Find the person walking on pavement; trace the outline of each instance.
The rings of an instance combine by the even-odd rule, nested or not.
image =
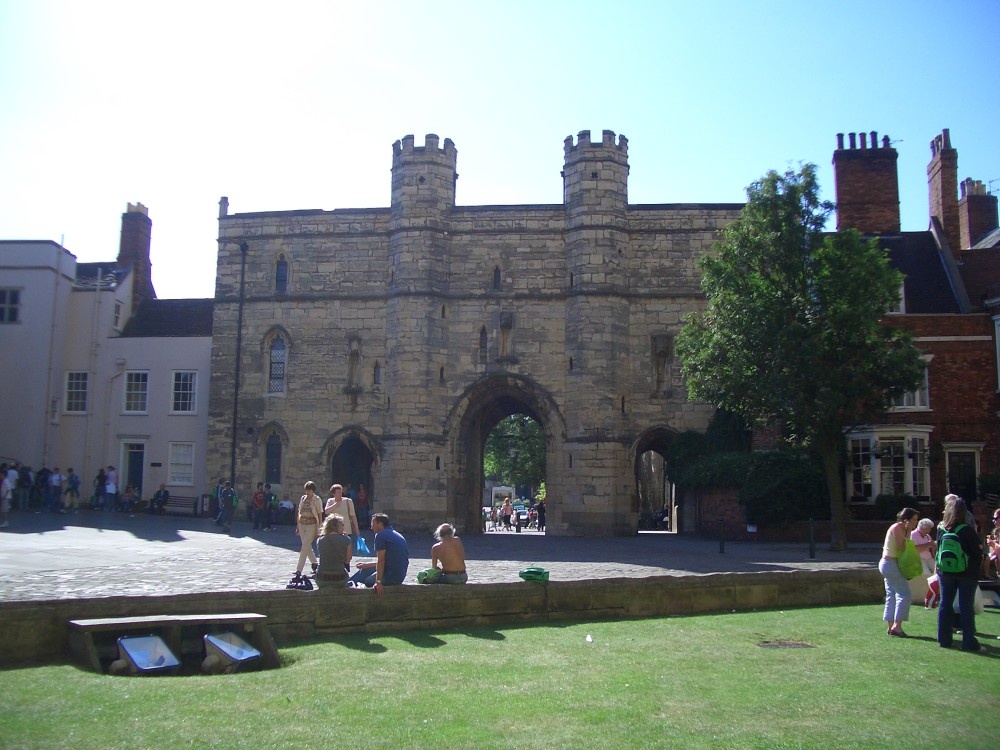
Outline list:
[[[219,497],[222,508],[222,512],[221,517],[224,533],[231,534],[231,527],[236,505],[238,504],[238,497],[230,481],[225,481],[224,485]]]
[[[343,518],[349,534],[353,534],[353,538],[360,536],[359,520],[356,514],[354,504],[351,498],[343,494],[343,487],[339,484],[333,484],[330,488],[330,495],[324,508],[324,516],[336,514]]]
[[[8,521],[8,515],[16,486],[16,470],[13,474],[9,474],[5,463],[0,469],[0,473],[2,473],[2,483],[0,483],[0,528],[7,528],[9,524]]]
[[[224,479],[220,477],[212,493],[213,500],[215,501],[216,509],[215,523],[217,526],[221,526],[223,522],[223,505],[221,501],[221,494],[226,484]]]
[[[318,566],[318,559],[313,549],[313,544],[318,534],[319,526],[322,522],[322,501],[316,493],[316,484],[312,481],[307,481],[304,486],[305,493],[300,499],[298,507],[296,533],[300,537],[301,547],[293,581],[301,578],[304,565],[308,557],[314,573]]]

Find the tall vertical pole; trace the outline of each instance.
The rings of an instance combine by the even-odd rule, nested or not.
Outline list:
[[[231,441],[230,481],[235,490],[236,484],[236,463],[237,441],[238,408],[240,387],[241,365],[242,332],[245,290],[245,272],[248,247],[247,242],[240,243],[241,261],[240,284],[239,293],[236,344],[234,375]]]

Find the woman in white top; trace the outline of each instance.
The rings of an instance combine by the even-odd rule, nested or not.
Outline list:
[[[314,573],[318,566],[318,560],[313,548],[313,544],[317,536],[319,525],[322,521],[321,498],[315,493],[316,487],[315,482],[309,481],[304,484],[305,494],[301,497],[298,508],[296,533],[301,539],[301,548],[295,575],[296,580],[301,577],[306,557],[310,560]]]
[[[334,514],[340,515],[345,521],[345,526],[353,533],[354,537],[360,536],[360,530],[353,502],[350,498],[343,495],[343,487],[339,484],[333,484],[330,488],[330,493],[331,497],[327,500],[324,510],[324,515],[327,516]]]
[[[934,529],[934,523],[929,517],[920,520],[917,526],[910,535],[920,556],[923,567],[924,579],[935,574],[935,564],[934,555],[936,551],[936,544],[934,539],[931,535]]]

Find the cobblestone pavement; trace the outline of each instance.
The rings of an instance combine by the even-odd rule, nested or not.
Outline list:
[[[222,533],[211,519],[82,511],[75,515],[11,512],[9,527],[0,531],[0,601],[32,600],[130,595],[162,595],[217,591],[257,591],[283,589],[296,566],[299,545],[292,526],[279,526],[275,531],[254,531],[248,522],[235,522],[232,536]],[[726,541],[722,552],[718,541],[647,532],[633,537],[603,538],[551,537],[527,529],[519,534],[512,532],[464,535],[470,582],[519,582],[518,571],[531,564],[548,568],[552,580],[560,580],[794,570],[875,569],[881,549],[868,544],[841,552],[833,552],[817,542],[814,559],[810,559],[807,544],[770,544]],[[429,564],[432,535],[408,533],[412,575]]]

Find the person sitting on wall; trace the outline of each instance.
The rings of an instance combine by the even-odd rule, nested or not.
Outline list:
[[[432,546],[431,555],[431,567],[442,570],[442,574],[434,582],[444,584],[465,584],[468,580],[465,557],[464,547],[461,541],[455,534],[454,526],[444,523],[437,528],[434,534],[437,543]]]
[[[159,514],[164,514],[166,505],[169,499],[169,492],[166,488],[165,484],[161,483],[158,490],[153,495],[150,505],[150,513]]]
[[[122,512],[132,512],[138,499],[137,493],[133,485],[129,484],[121,495],[119,505],[119,510]]]
[[[338,514],[330,514],[324,521],[316,544],[319,562],[315,577],[317,587],[333,587],[346,588],[349,568],[352,555],[352,540],[345,532],[344,518]]]
[[[400,585],[405,581],[409,560],[408,546],[405,538],[391,527],[388,516],[384,513],[374,513],[371,520],[371,529],[375,533],[374,548],[377,558],[376,562],[362,562],[357,564],[357,572],[350,578],[354,584],[374,588],[379,596],[384,595],[383,586]]]

